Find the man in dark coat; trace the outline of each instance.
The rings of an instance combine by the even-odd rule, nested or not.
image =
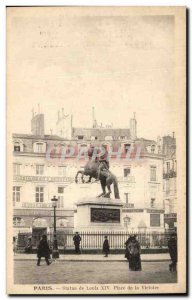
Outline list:
[[[108,257],[109,249],[110,251],[109,242],[107,236],[105,236],[105,239],[103,245],[103,251],[105,254],[104,258],[105,257]]]
[[[125,253],[125,259],[126,257],[129,262],[129,256],[130,258],[128,248],[129,244],[131,241],[131,236],[129,236],[129,237],[125,243],[126,248]]]
[[[79,232],[76,232],[73,238],[74,243],[75,247],[75,252],[76,254],[80,254],[80,244],[81,238],[79,234],[77,233]]]
[[[177,263],[177,240],[176,233],[172,233],[168,242],[168,247],[170,255],[172,262],[169,266],[169,268],[171,272],[175,272],[176,271]]]
[[[43,235],[41,240],[38,246],[37,251],[37,258],[38,256],[37,266],[40,266],[41,257],[44,257],[47,264],[48,265],[52,264],[51,263],[49,260],[50,254],[50,250],[47,240],[47,236],[45,235]]]

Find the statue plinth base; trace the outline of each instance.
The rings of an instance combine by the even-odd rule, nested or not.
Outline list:
[[[123,229],[122,222],[122,208],[123,204],[122,204],[121,200],[117,199],[101,198],[85,198],[80,200],[80,201],[76,203],[77,207],[77,211],[75,231],[101,231],[105,232],[112,231],[118,231]]]

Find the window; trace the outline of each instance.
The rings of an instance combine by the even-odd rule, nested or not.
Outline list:
[[[36,165],[36,175],[43,175],[44,173],[44,165]]]
[[[155,145],[152,145],[151,148],[151,153],[154,153],[155,151]]]
[[[128,177],[129,174],[130,176],[131,169],[132,168],[124,168],[124,177]]]
[[[18,217],[13,217],[13,225],[16,226],[24,226],[25,224],[24,220],[22,218]]]
[[[13,174],[16,175],[20,175],[20,164],[13,164]]]
[[[91,136],[91,140],[97,140],[97,136]]]
[[[59,176],[66,176],[66,166],[59,166],[58,168],[58,172]]]
[[[37,143],[36,141],[33,145],[33,151],[37,153],[45,153],[46,151],[46,143],[42,141],[38,141]]]
[[[150,214],[150,226],[153,227],[160,227],[160,214]]]
[[[129,152],[131,147],[131,144],[124,144],[124,147],[125,153]]]
[[[17,141],[14,145],[14,151],[16,152],[20,152],[21,150],[20,143],[18,142]]]
[[[36,152],[41,153],[43,153],[43,143],[36,143]]]
[[[125,203],[126,203],[126,207],[128,207],[128,199],[129,201],[128,197],[128,193],[124,193]]]
[[[13,202],[15,203],[16,202],[20,202],[20,197],[21,187],[17,186],[13,186]]]
[[[155,198],[151,198],[151,208],[155,207]]]
[[[156,181],[156,167],[155,166],[151,166],[150,169],[150,181]]]
[[[63,208],[64,206],[64,187],[58,187],[58,203],[57,207],[59,208]]]
[[[167,167],[167,173],[171,172],[170,171],[170,162],[168,162],[166,163]]]
[[[36,187],[36,202],[43,202],[44,200],[44,187]]]
[[[82,135],[78,135],[77,138],[79,140],[83,140],[84,136]]]
[[[120,136],[121,141],[122,140],[125,139],[125,136]]]

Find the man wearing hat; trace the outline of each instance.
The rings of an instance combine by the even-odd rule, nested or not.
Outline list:
[[[110,251],[109,242],[107,236],[105,236],[105,239],[103,245],[103,251],[105,255],[104,257],[108,257],[109,249]]]
[[[81,238],[78,232],[76,232],[73,238],[74,243],[75,247],[75,252],[76,254],[80,254],[80,244]]]
[[[37,251],[37,258],[38,256],[37,266],[40,266],[41,257],[44,257],[47,264],[48,265],[52,264],[51,263],[49,260],[50,256],[50,250],[47,240],[47,236],[45,235],[43,235],[41,240],[38,246]]]
[[[176,272],[177,262],[177,238],[176,233],[172,233],[168,242],[168,246],[169,252],[171,259],[172,263],[169,266],[169,270],[172,272]]]

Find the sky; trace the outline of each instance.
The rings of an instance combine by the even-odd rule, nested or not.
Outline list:
[[[8,15],[7,56],[7,96],[10,109],[9,116],[14,123],[13,132],[18,133],[30,133],[32,109],[38,113],[38,103],[40,107],[40,112],[45,114],[45,129],[48,134],[52,128],[54,134],[58,110],[63,107],[66,114],[73,114],[73,122],[75,127],[92,127],[92,109],[94,105],[97,121],[105,125],[113,123],[113,127],[124,128],[129,128],[129,121],[135,111],[136,113],[138,137],[142,137],[154,139],[159,135],[172,134],[173,130],[177,132],[178,108],[175,102],[174,85],[175,78],[174,45],[174,16],[125,16],[100,14],[92,16],[85,14],[79,16],[71,13],[67,14],[61,10],[55,13],[50,10],[46,13],[42,10],[27,12],[15,9]]]

